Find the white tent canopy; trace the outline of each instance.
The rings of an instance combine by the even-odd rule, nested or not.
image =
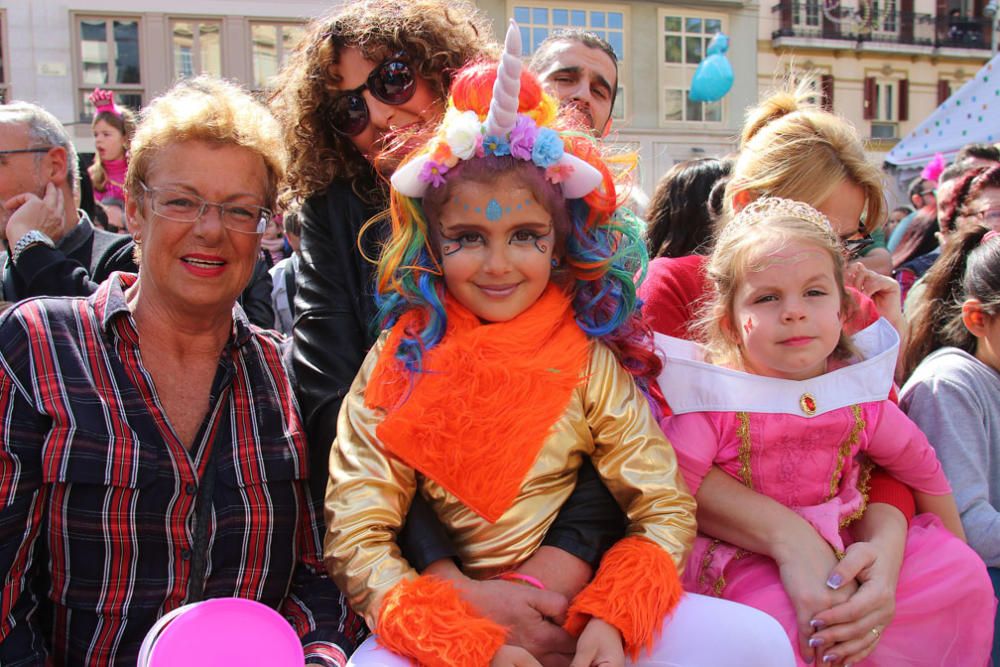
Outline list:
[[[969,143],[1000,143],[1000,54],[992,58],[975,76],[944,102],[912,132],[899,142],[886,156],[886,162],[901,167],[922,167],[932,160],[935,153],[942,153],[946,160],[950,161],[962,146]]]

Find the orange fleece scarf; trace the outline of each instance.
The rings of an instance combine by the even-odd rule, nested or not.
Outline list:
[[[423,354],[424,373],[410,374],[394,356],[405,330],[418,331],[423,325],[423,314],[414,310],[403,315],[392,330],[366,387],[365,405],[388,413],[375,432],[380,442],[391,453],[439,484],[485,520],[495,522],[510,508],[553,425],[564,412],[575,387],[581,382],[589,354],[590,341],[575,322],[570,299],[552,284],[532,306],[509,322],[484,323],[452,298],[446,295],[447,331],[438,345]]]

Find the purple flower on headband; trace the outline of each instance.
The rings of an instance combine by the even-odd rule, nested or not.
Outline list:
[[[449,167],[442,163],[428,160],[421,169],[419,176],[420,180],[428,183],[433,187],[439,187],[445,183],[444,175],[449,171]]]
[[[538,134],[538,128],[534,121],[528,116],[519,115],[515,126],[511,132],[510,137],[510,154],[517,159],[526,160],[530,160],[532,155],[532,149]]]
[[[546,168],[551,166],[556,163],[563,157],[564,151],[564,144],[558,133],[551,129],[547,128],[540,128],[532,149],[531,160],[539,167]]]
[[[485,155],[503,156],[511,154],[511,147],[505,139],[494,135],[487,135],[483,140],[483,149]]]

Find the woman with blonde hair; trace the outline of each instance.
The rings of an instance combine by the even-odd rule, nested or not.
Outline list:
[[[834,665],[855,661],[873,648],[879,629],[890,622],[894,611],[894,590],[905,540],[906,516],[913,516],[913,496],[906,487],[881,473],[873,476],[866,515],[852,526],[854,541],[842,561],[812,527],[785,506],[747,488],[713,466],[696,494],[700,532],[774,559],[798,618],[798,652],[819,660],[832,655]],[[810,90],[804,85],[779,91],[748,111],[738,158],[726,190],[724,225],[740,210],[759,197],[770,196],[805,202],[825,215],[851,257],[870,244],[870,233],[882,225],[886,210],[878,170],[866,161],[860,138],[851,124],[808,101]],[[656,331],[676,331],[693,322],[708,289],[704,273],[705,259],[692,262],[685,258],[658,258],[650,263],[649,276],[639,291]],[[852,334],[883,316],[899,331],[904,330],[898,283],[853,260],[845,270],[845,283],[852,298],[844,331]]]

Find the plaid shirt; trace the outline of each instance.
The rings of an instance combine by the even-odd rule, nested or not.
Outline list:
[[[0,605],[0,665],[135,665],[138,649],[148,629],[160,615],[195,599],[234,596],[257,600],[279,610],[300,634],[309,664],[342,665],[366,630],[324,571],[320,558],[321,520],[308,501],[305,440],[292,390],[282,367],[277,338],[250,327],[241,310],[235,307],[233,333],[221,356],[210,396],[210,408],[189,452],[171,429],[140,355],[138,332],[122,292],[136,277],[116,273],[89,298],[27,299],[0,318],[0,573],[4,574]],[[210,459],[215,470],[206,540],[201,549],[195,544],[196,502]],[[205,562],[203,588],[192,581],[192,564]]]

